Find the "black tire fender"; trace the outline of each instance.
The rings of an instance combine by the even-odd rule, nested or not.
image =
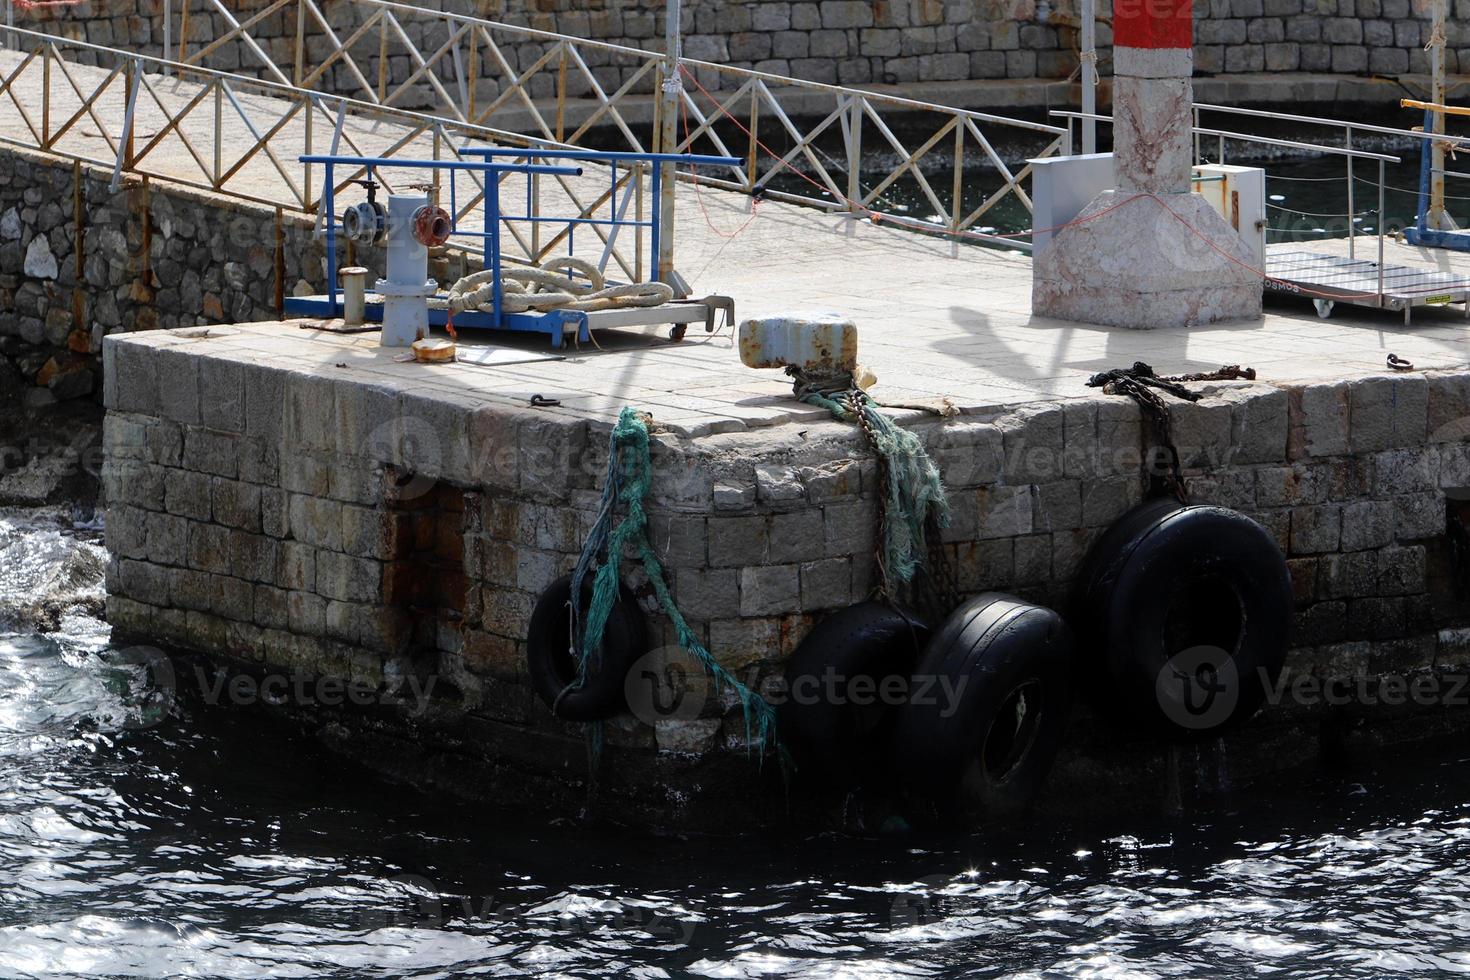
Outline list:
[[[887,748],[901,703],[895,705],[884,692],[897,689],[906,695],[909,677],[930,634],[929,627],[907,614],[880,602],[863,602],[838,611],[818,624],[800,643],[787,666],[785,697],[778,713],[780,738],[796,762],[801,779],[821,785],[846,788],[882,777]],[[852,682],[858,678],[874,695],[853,697]]]
[[[536,695],[562,720],[582,722],[606,720],[626,711],[625,679],[635,660],[647,651],[646,624],[633,594],[624,586],[620,586],[619,595],[610,612],[600,650],[593,652],[585,682],[582,687],[568,690],[577,680],[578,669],[572,646],[569,612],[572,588],[570,575],[552,584],[540,597],[530,619],[527,640],[527,668]],[[583,609],[591,602],[592,583],[590,575],[583,587]]]
[[[1066,733],[1074,698],[1071,633],[1058,613],[1000,593],[985,593],[966,602],[939,628],[922,655],[911,685],[911,700],[902,713],[895,742],[897,764],[914,792],[982,816],[1010,816],[1028,809],[1040,793]]]
[[[1245,515],[1222,507],[1154,500],[1144,503],[1120,519],[1092,548],[1079,583],[1076,626],[1091,641],[1084,652],[1104,678],[1098,689],[1114,715],[1173,736],[1197,737],[1218,734],[1254,715],[1283,669],[1289,644],[1294,602],[1290,573],[1284,556],[1269,532]]]

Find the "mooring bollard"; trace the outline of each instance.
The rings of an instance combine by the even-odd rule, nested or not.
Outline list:
[[[826,375],[853,372],[857,366],[858,338],[856,325],[851,320],[836,313],[792,314],[744,321],[739,328],[738,344],[742,363],[751,368],[773,368],[796,367],[807,373]]]
[[[344,268],[339,272],[344,292],[344,325],[348,327],[359,327],[365,323],[365,308],[366,278],[371,270],[364,267],[353,266]]]

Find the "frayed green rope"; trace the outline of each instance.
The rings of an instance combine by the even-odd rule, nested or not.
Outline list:
[[[923,562],[926,548],[926,524],[931,514],[941,529],[950,526],[949,506],[939,469],[928,455],[920,439],[878,410],[867,394],[855,388],[849,375],[830,378],[811,378],[790,367],[788,371],[796,380],[796,395],[802,402],[828,410],[837,420],[860,424],[869,435],[875,451],[885,460],[883,551],[885,573],[905,584],[911,581]],[[832,392],[842,392],[848,404],[833,397]],[[852,412],[853,402],[860,407],[861,417]]]
[[[673,622],[679,645],[696,658],[714,683],[717,694],[732,690],[739,700],[745,722],[747,752],[757,746],[763,751],[777,745],[775,708],[724,668],[700,641],[679,610],[668,587],[663,566],[648,537],[645,501],[651,487],[651,460],[647,425],[633,408],[624,407],[610,438],[608,472],[598,519],[586,543],[573,576],[572,595],[574,631],[582,620],[581,599],[583,582],[588,574],[593,574],[593,590],[579,644],[580,660],[578,687],[587,674],[590,662],[601,647],[604,630],[620,588],[620,562],[626,547],[631,549],[638,557],[664,614]],[[617,505],[621,504],[626,516],[613,527]]]

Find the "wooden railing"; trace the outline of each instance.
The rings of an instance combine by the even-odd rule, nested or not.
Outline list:
[[[1036,143],[1025,156],[1044,157],[1070,151],[1066,128],[692,60],[683,60],[676,145],[660,146],[667,63],[662,53],[561,35],[387,0],[356,0],[336,5],[330,18],[316,0],[272,0],[240,20],[222,0],[164,0],[179,5],[175,60],[203,68],[233,44],[231,63],[283,83],[388,108],[406,104],[448,121],[504,129],[547,142],[640,152],[707,152],[745,160],[722,175],[703,174],[698,178],[719,186],[836,211],[878,214],[893,223],[969,236],[989,211],[1008,198],[1032,210],[1025,186],[1031,168],[1022,161],[1008,161],[997,148],[1021,134]],[[907,179],[936,216],[925,222],[885,205],[885,194]],[[295,24],[289,64],[272,59],[269,41],[255,36],[267,25]],[[189,17],[214,16],[226,28],[203,46],[187,42]],[[966,177],[977,169],[994,172],[993,190],[973,207],[965,207]],[[411,71],[395,78],[390,65],[406,59]],[[308,55],[313,48],[329,52],[315,61]]]
[[[142,176],[320,218],[320,175],[298,157],[311,152],[442,160],[474,159],[460,152],[472,147],[545,145],[541,142],[474,124],[198,66],[17,29],[7,31],[7,56],[0,64],[0,111],[20,123],[0,128],[0,143],[28,147],[112,170],[115,186],[124,175]],[[579,219],[596,218],[611,207],[605,181],[580,182],[559,176],[538,179],[531,195],[537,214]],[[649,263],[647,235],[627,235],[611,243],[605,231],[593,224],[609,260],[627,277],[637,277]],[[507,244],[520,251],[518,258],[535,264],[554,255],[560,240],[542,234],[539,225],[506,224]],[[443,195],[445,205],[454,200],[457,222],[478,214],[485,187],[476,185]],[[621,172],[620,192],[641,193],[649,178],[644,167]],[[361,169],[343,174],[333,191],[350,198],[352,182],[366,175]],[[375,172],[387,192],[394,190],[391,173]]]

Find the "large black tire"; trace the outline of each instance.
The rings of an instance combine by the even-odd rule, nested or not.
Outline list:
[[[979,817],[1007,817],[1025,811],[1038,797],[1064,738],[1074,699],[1070,632],[1059,614],[1004,594],[988,593],[965,602],[938,630],[921,657],[911,684],[911,699],[900,717],[895,743],[897,762],[911,789],[948,807]]]
[[[632,593],[623,586],[607,621],[601,649],[593,652],[584,685],[569,690],[577,680],[578,666],[573,654],[569,610],[572,588],[570,575],[552,584],[537,602],[530,621],[527,640],[527,667],[535,692],[559,719],[581,722],[605,720],[626,711],[625,681],[632,664],[647,650],[646,625]],[[591,599],[591,576],[583,586],[583,609],[587,608]]]
[[[1215,506],[1186,506],[1171,500],[1153,500],[1130,511],[1105,533],[1089,554],[1078,586],[1076,626],[1085,643],[1082,651],[1102,678],[1096,688],[1113,716],[1174,737],[1215,736],[1255,714],[1284,667],[1293,613],[1293,590],[1285,558],[1269,532],[1243,514]]]
[[[799,645],[787,667],[786,696],[778,714],[780,736],[804,781],[828,787],[846,788],[883,778],[886,750],[907,683],[931,630],[912,617],[880,602],[865,602],[841,610],[818,624]]]

